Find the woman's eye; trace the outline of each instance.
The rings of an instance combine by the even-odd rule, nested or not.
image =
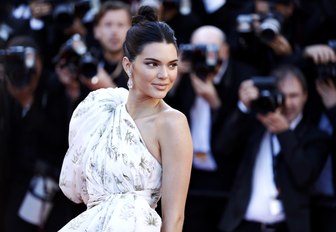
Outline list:
[[[169,67],[172,69],[176,68],[178,65],[177,63],[172,63],[174,64],[170,64]]]
[[[158,66],[156,63],[152,62],[145,64],[149,66],[151,67],[155,67]]]

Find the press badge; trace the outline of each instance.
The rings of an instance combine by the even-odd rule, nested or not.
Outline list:
[[[270,201],[269,210],[270,208],[270,213],[275,216],[280,214],[281,212],[282,214],[283,208],[282,204],[280,200],[275,198],[272,198]]]

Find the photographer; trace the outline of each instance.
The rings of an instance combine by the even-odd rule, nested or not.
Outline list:
[[[48,120],[46,109],[48,102],[47,82],[50,74],[44,69],[42,56],[40,55],[39,48],[31,37],[13,37],[8,43],[6,49],[1,50],[1,61],[4,68],[4,74],[5,92],[9,94],[4,108],[6,124],[5,130],[1,131],[7,142],[6,163],[8,174],[5,184],[6,188],[6,196],[3,209],[5,210],[5,231],[37,231],[44,229],[51,231],[55,231],[72,216],[70,201],[58,192],[57,182],[63,154],[57,154],[57,147],[51,146],[54,131],[50,131],[54,122]],[[59,206],[63,212],[56,212]]]
[[[218,150],[214,141],[217,136],[217,130],[225,120],[225,117],[235,105],[237,98],[237,89],[241,80],[255,73],[255,70],[249,66],[236,62],[230,58],[229,47],[226,41],[226,36],[219,28],[212,26],[203,26],[196,29],[191,36],[191,44],[182,44],[180,47],[180,59],[179,68],[180,76],[172,90],[165,100],[185,114],[189,120],[194,147],[193,167],[188,200],[186,210],[186,217],[184,231],[215,231],[217,222],[225,200],[225,191],[229,189],[231,177],[232,168],[226,165],[225,161],[221,160],[223,150]]]
[[[80,99],[80,96],[84,96],[89,92],[100,88],[113,87],[123,87],[127,88],[127,80],[122,68],[121,61],[123,54],[122,46],[128,29],[131,25],[131,13],[129,5],[120,1],[107,1],[102,4],[95,16],[93,23],[93,35],[97,44],[90,44],[86,41],[86,37],[79,34],[72,35],[61,47],[56,58],[56,71],[60,80],[67,88],[70,92],[71,97]]]
[[[319,94],[316,90],[316,80],[335,79],[336,75],[336,45],[335,40],[330,40],[325,43],[313,44],[305,47],[303,51],[303,58],[300,66],[304,73],[307,78],[309,92],[310,92],[307,103],[307,106],[305,110],[311,121],[318,124],[320,119],[321,113],[325,110]]]
[[[335,145],[336,137],[335,129],[336,125],[336,89],[335,80],[331,79],[324,80],[316,80],[316,87],[325,108],[320,118],[319,127],[324,130],[332,136],[332,146],[326,163],[319,178],[315,183],[312,195],[312,231],[316,231],[331,232],[336,230],[336,221],[335,223],[336,210],[336,149]]]
[[[221,231],[257,231],[294,232],[311,230],[310,219],[310,190],[320,173],[327,157],[329,142],[329,136],[307,121],[303,111],[308,95],[305,78],[298,68],[291,66],[280,66],[271,73],[276,82],[277,89],[282,93],[284,100],[282,104],[263,112],[257,111],[254,107],[261,92],[252,80],[242,82],[239,92],[239,110],[233,112],[224,129],[226,136],[223,141],[228,156],[240,157],[240,164],[227,206],[224,212],[220,225]]]
[[[102,4],[95,16],[93,23],[93,34],[97,45],[88,44],[85,37],[79,34],[75,34],[66,41],[61,47],[56,58],[56,71],[59,78],[69,89],[73,93],[69,94],[75,98],[82,98],[79,96],[84,96],[89,92],[100,88],[115,87],[123,87],[127,88],[127,79],[121,65],[121,60],[123,56],[122,46],[128,29],[131,25],[131,15],[130,6],[126,3],[119,1],[107,1]]]
[[[263,75],[267,75],[276,66],[282,64],[298,64],[302,57],[303,48],[308,45],[320,40],[320,27],[323,23],[322,11],[319,3],[315,2],[301,2],[294,0],[273,0],[269,1],[261,0],[255,0],[253,5],[250,5],[239,14],[236,19],[236,31],[233,36],[234,37],[232,45],[233,53],[237,59],[245,61],[252,64],[260,70]]]
[[[29,3],[29,11],[31,15],[29,21],[30,34],[37,42],[45,59],[45,67],[53,71],[54,65],[52,62],[53,57],[57,54],[62,44],[74,34],[79,34],[89,40],[92,33],[92,18],[90,15],[92,11],[91,0],[63,0],[59,1],[49,0],[31,0]]]
[[[326,163],[322,171],[320,176],[316,182],[312,191],[312,227],[313,231],[331,232],[336,230],[336,224],[335,220],[336,210],[336,181],[336,161],[335,156],[336,152],[335,143],[336,109],[336,71],[336,50],[335,41],[330,40],[329,44],[318,44],[307,47],[305,51],[305,57],[309,59],[312,70],[310,74],[312,77],[312,86],[316,93],[314,101],[314,105],[311,105],[310,114],[314,114],[314,122],[323,130],[332,136],[332,146]]]
[[[127,88],[127,80],[123,71],[121,63],[123,52],[122,48],[126,35],[127,30],[131,27],[131,12],[130,7],[128,4],[121,1],[107,1],[100,6],[99,10],[95,16],[93,28],[94,37],[98,43],[98,47],[100,52],[99,57],[96,79],[97,80],[93,82],[84,78],[82,81],[88,88],[92,90],[104,87],[123,87]]]
[[[98,61],[94,54],[91,53],[88,49],[86,42],[82,36],[78,34],[75,34],[68,39],[61,47],[58,53],[53,60],[55,64],[55,75],[53,79],[53,83],[50,85],[51,89],[63,88],[65,90],[64,94],[68,96],[70,105],[67,108],[71,111],[67,114],[71,115],[73,109],[91,90],[85,82],[90,82],[90,85],[93,85],[97,75]]]

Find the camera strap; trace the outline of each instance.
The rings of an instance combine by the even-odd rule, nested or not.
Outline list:
[[[119,76],[122,72],[123,69],[122,64],[123,63],[119,62],[115,64],[109,64],[103,61],[103,62],[100,63],[99,66],[104,68],[104,69],[108,74],[111,78],[113,80]]]
[[[280,187],[279,185],[277,168],[278,164],[279,156],[278,154],[280,149],[279,142],[278,142],[275,134],[271,133],[270,134],[270,147],[272,159],[272,165],[273,173],[273,177],[276,188],[278,190],[278,194],[280,191]]]

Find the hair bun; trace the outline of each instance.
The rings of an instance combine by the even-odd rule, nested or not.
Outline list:
[[[133,25],[147,21],[151,21],[153,22],[158,21],[158,18],[157,13],[153,7],[146,5],[144,5],[139,8],[138,13],[137,15],[133,17],[132,21],[132,25]]]

